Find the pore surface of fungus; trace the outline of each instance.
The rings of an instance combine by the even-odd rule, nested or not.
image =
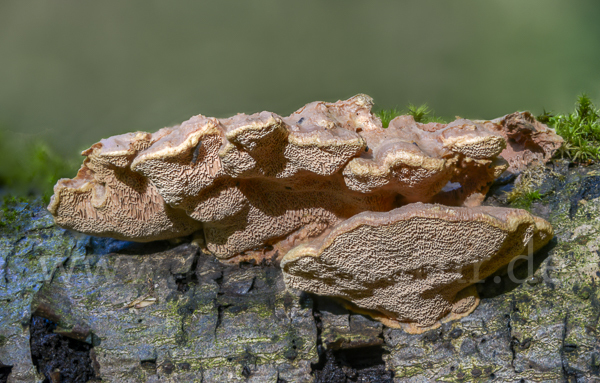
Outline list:
[[[477,303],[476,293],[464,289],[471,284],[488,276],[517,256],[529,251],[536,251],[552,238],[552,228],[545,220],[535,217],[523,210],[493,207],[450,207],[434,204],[413,203],[388,212],[376,213],[361,213],[339,224],[328,234],[309,244],[300,245],[287,253],[281,262],[286,286],[318,294],[343,298],[392,327],[404,327],[413,333],[439,324],[440,319],[449,314],[456,316],[466,315],[474,309]]]

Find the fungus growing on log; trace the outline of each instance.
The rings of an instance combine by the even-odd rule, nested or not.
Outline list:
[[[411,332],[420,332],[439,324],[441,319],[448,314],[453,318],[467,315],[476,307],[478,299],[475,291],[463,290],[469,285],[488,276],[529,249],[535,252],[552,238],[552,229],[549,223],[522,210],[493,207],[449,207],[433,204],[414,203],[386,212],[363,212],[339,224],[328,234],[310,243],[298,246],[287,253],[281,262],[285,283],[289,287],[321,295],[343,298],[355,305],[354,310],[363,311],[392,327],[402,327]]]
[[[504,137],[507,143],[506,147],[501,154],[504,159],[508,161],[509,165],[507,171],[514,174],[518,174],[529,165],[535,162],[542,164],[547,163],[561,146],[564,140],[554,130],[549,128],[544,124],[538,121],[528,112],[517,112],[489,121],[477,121],[492,131],[496,132]]]
[[[181,237],[202,229],[208,249],[219,258],[272,256],[276,251],[279,257],[301,240],[319,235],[327,229],[362,211],[387,211],[410,202],[440,202],[450,205],[461,205],[469,199],[480,199],[491,183],[508,166],[498,155],[505,147],[503,137],[470,120],[458,120],[448,125],[436,124],[435,130],[406,118],[397,118],[384,130],[378,118],[371,113],[372,99],[364,94],[347,100],[334,103],[314,102],[285,118],[268,112],[219,119],[196,116],[178,126],[162,129],[153,134],[140,132],[121,135],[105,139],[83,152],[87,158],[75,179],[58,181],[49,209],[59,225],[89,234],[141,241]],[[266,255],[264,247],[274,248]]]
[[[194,234],[202,235],[208,251],[227,262],[267,259],[284,260],[286,278],[291,286],[350,299],[359,307],[376,311],[390,320],[428,326],[449,312],[462,313],[475,306],[468,296],[456,302],[459,286],[455,281],[458,275],[467,276],[473,264],[484,259],[491,273],[537,233],[548,239],[552,231],[546,223],[521,211],[456,208],[440,206],[478,206],[493,182],[509,165],[500,155],[507,148],[501,124],[458,119],[448,124],[420,124],[409,116],[396,117],[385,130],[378,117],[371,113],[372,99],[364,94],[334,103],[312,102],[286,118],[267,112],[217,119],[198,115],[177,126],[160,129],[155,133],[136,132],[104,139],[81,154],[87,157],[74,180],[63,179],[58,182],[48,208],[59,226],[94,235],[137,241],[168,239]],[[438,243],[426,245],[426,241],[441,241],[446,244],[471,233],[487,231],[499,236],[462,256],[445,252],[443,247],[415,262],[407,253],[397,253],[409,262],[400,266],[412,271],[375,281],[369,299],[368,270],[350,269],[344,275],[343,268],[369,253],[388,254],[390,263],[395,248],[376,248],[373,241],[386,233],[398,243],[415,242],[433,250]],[[350,226],[363,233],[331,262],[341,267],[337,276],[358,282],[353,293],[319,288],[319,275],[302,274],[296,265],[309,261],[321,265],[330,264],[316,259],[330,259],[329,248],[349,237]],[[379,285],[394,281],[395,288],[415,293],[414,302],[386,299]],[[429,301],[427,314],[401,313],[401,307]],[[444,273],[433,272],[440,264]],[[421,220],[425,226],[410,225]],[[406,281],[417,277],[414,285]]]
[[[201,228],[201,223],[192,219],[183,211],[165,204],[156,186],[145,177],[129,168],[136,152],[150,146],[150,135],[145,133],[130,133],[103,140],[81,153],[87,157],[74,180],[60,179],[54,188],[54,194],[48,207],[58,225],[86,233],[124,239],[131,239],[139,241],[150,241],[171,238],[191,234]]]

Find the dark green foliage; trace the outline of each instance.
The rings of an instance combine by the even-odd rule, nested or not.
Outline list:
[[[426,123],[433,122],[446,123],[442,118],[435,116],[433,111],[427,104],[423,104],[419,106],[416,106],[411,103],[410,102],[405,111],[400,110],[397,108],[380,110],[375,113],[381,120],[384,128],[388,127],[391,120],[401,115],[412,115],[415,121],[421,123]]]
[[[555,128],[557,134],[563,137],[565,142],[557,154],[563,158],[568,158],[576,162],[595,162],[600,160],[600,112],[594,105],[591,100],[586,94],[579,96],[573,113],[564,115],[553,115],[546,111],[538,117],[539,121],[546,123]]]
[[[53,186],[59,178],[71,178],[75,176],[80,161],[74,156],[67,160],[56,153],[47,145],[39,140],[35,140],[31,142],[23,142],[6,132],[0,131],[0,152],[2,156],[0,163],[0,193],[20,196],[29,195],[38,195],[43,197],[47,202],[52,194]]]

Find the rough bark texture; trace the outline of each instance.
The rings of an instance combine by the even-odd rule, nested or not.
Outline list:
[[[343,382],[366,381],[376,382],[487,381],[507,382],[590,381],[600,378],[599,320],[600,316],[600,238],[600,167],[572,168],[558,164],[546,168],[540,193],[544,197],[530,206],[533,213],[551,221],[557,237],[529,262],[525,262],[513,273],[522,283],[513,283],[508,275],[494,275],[477,285],[482,300],[476,310],[469,316],[420,335],[411,335],[350,312],[329,299],[285,292],[281,273],[276,265],[258,264],[224,265],[187,243],[155,242],[143,245],[73,234],[55,226],[50,215],[36,202],[15,204],[9,208],[17,217],[8,221],[5,210],[0,241],[0,381],[17,382],[52,381],[31,358],[32,315],[46,318],[56,324],[54,333],[89,344],[90,360],[95,376],[105,382]],[[500,188],[491,191],[485,204],[500,205],[504,198]],[[529,263],[533,273],[528,275]]]

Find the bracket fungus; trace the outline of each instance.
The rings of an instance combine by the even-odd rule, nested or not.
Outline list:
[[[536,251],[552,238],[552,229],[549,223],[523,210],[483,206],[471,208],[463,207],[450,207],[434,204],[413,203],[387,212],[363,212],[339,224],[328,234],[308,244],[300,245],[288,252],[281,261],[286,285],[300,290],[346,299],[355,305],[355,310],[366,312],[391,327],[402,327],[411,332],[418,332],[432,327],[449,313],[451,318],[468,314],[475,308],[478,301],[476,292],[464,288],[487,277],[527,250]]]
[[[509,165],[507,172],[517,174],[524,170],[527,166],[535,162],[543,164],[547,163],[558,149],[562,146],[564,139],[538,120],[528,112],[517,112],[489,121],[477,121],[489,129],[501,135],[507,141],[507,146],[501,154],[504,159],[508,161]]]
[[[82,153],[86,158],[76,177],[58,181],[49,208],[59,226],[90,234],[139,241],[175,238],[193,234],[202,236],[208,251],[228,263],[248,259],[282,259],[288,284],[308,291],[345,297],[364,309],[377,311],[391,320],[429,325],[451,310],[462,312],[452,304],[458,284],[444,279],[449,272],[454,279],[477,259],[493,258],[488,263],[499,267],[508,253],[513,254],[516,245],[502,254],[508,243],[525,243],[537,231],[551,237],[549,226],[523,212],[503,212],[482,208],[471,210],[457,206],[478,206],[493,181],[510,165],[500,155],[506,148],[506,141],[493,122],[458,119],[450,124],[418,123],[410,116],[399,116],[384,129],[378,117],[371,113],[372,99],[364,94],[334,103],[312,102],[287,117],[268,112],[218,119],[197,115],[177,126],[164,128],[154,133],[136,132],[104,139]],[[500,230],[506,238],[493,253],[487,242],[476,255],[472,250],[467,257],[439,252],[416,262],[396,259],[409,270],[413,266],[430,276],[423,280],[413,274],[394,274],[356,289],[357,295],[339,290],[316,290],[320,282],[317,274],[296,273],[299,262],[327,251],[338,235],[345,238],[351,225],[365,232],[337,256],[360,259],[367,254],[388,254],[387,263],[392,262],[390,249],[374,248],[375,236],[403,226],[401,238],[396,235],[394,241],[423,243],[425,230],[442,235],[438,240],[445,243],[472,230]],[[400,314],[401,307],[408,307],[409,294],[416,294],[413,304],[429,299],[446,302],[420,317],[427,304],[411,314]],[[375,298],[376,287],[396,280],[405,297],[394,303],[389,297]],[[361,270],[350,268],[335,275],[364,282],[359,277]],[[447,267],[442,275],[427,271],[438,266],[423,259],[437,260]],[[427,226],[411,226],[407,223],[419,216]],[[371,264],[380,268],[380,272],[402,269],[379,266],[373,257]],[[414,285],[405,282],[410,275],[418,280]],[[521,223],[526,221],[530,231],[521,231]],[[344,268],[344,261],[339,259],[334,264]],[[301,284],[302,275],[311,280]],[[381,222],[380,226],[365,223]]]

